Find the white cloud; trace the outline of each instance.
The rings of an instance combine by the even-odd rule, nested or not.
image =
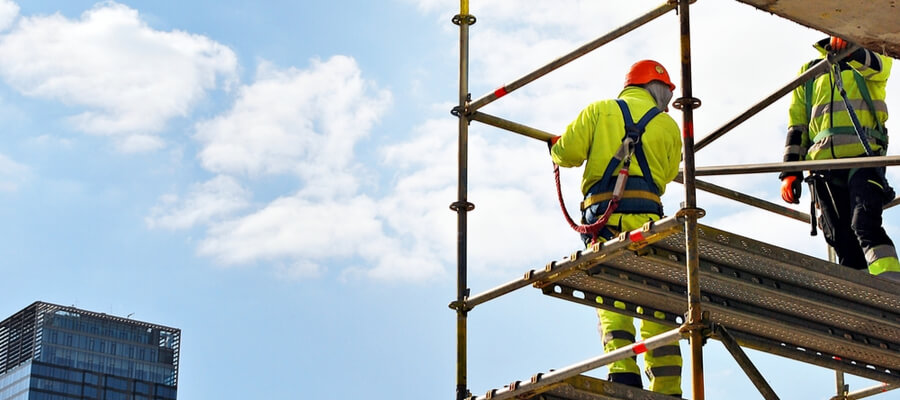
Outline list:
[[[20,8],[16,3],[10,0],[0,0],[0,33],[10,27],[18,16]]]
[[[260,262],[273,263],[278,276],[290,279],[317,277],[323,272],[323,265],[338,261],[346,265],[341,273],[342,279],[350,280],[362,277],[396,282],[423,281],[432,280],[444,274],[444,260],[438,259],[430,237],[420,237],[401,234],[388,234],[383,222],[393,213],[407,214],[420,211],[403,209],[387,210],[374,199],[361,195],[351,198],[319,201],[298,194],[277,199],[260,210],[248,215],[213,224],[199,246],[199,253],[213,258],[225,265],[250,265]],[[416,224],[433,227],[426,218]]]
[[[180,203],[177,195],[166,195],[161,198],[161,204],[153,208],[145,221],[150,228],[186,229],[199,224],[204,224],[219,218],[223,218],[247,207],[250,193],[231,177],[225,176],[218,176],[208,181],[192,186],[185,200]]]
[[[105,2],[86,12],[77,20],[70,20],[59,14],[47,16],[22,17],[14,29],[0,37],[0,74],[7,83],[25,95],[58,101],[87,110],[70,118],[78,129],[88,133],[113,136],[123,151],[141,151],[159,148],[163,144],[158,135],[169,119],[187,115],[208,89],[215,89],[223,78],[227,83],[236,79],[237,59],[232,50],[203,36],[177,31],[165,32],[154,30],[142,21],[137,11],[113,2]]]
[[[45,147],[53,146],[57,146],[65,148],[69,148],[72,144],[72,140],[68,138],[46,134],[43,134],[29,139],[28,142],[35,145]]]
[[[16,162],[1,154],[0,155],[0,192],[15,192],[21,184],[27,180],[31,173],[30,168],[25,165]]]
[[[354,59],[343,56],[335,56],[325,61],[313,60],[311,68],[305,71],[294,68],[278,69],[266,62],[259,66],[255,83],[240,88],[234,107],[222,116],[198,124],[196,137],[204,146],[199,156],[204,167],[214,172],[247,175],[290,173],[326,186],[333,186],[331,175],[346,169],[353,160],[355,142],[367,135],[391,101],[390,92],[377,89],[373,83],[363,79]],[[342,179],[341,185],[352,183]]]
[[[318,277],[322,274],[323,270],[322,266],[316,263],[311,262],[307,260],[299,260],[291,264],[286,264],[278,263],[275,267],[276,271],[275,272],[278,277],[285,280],[299,280]]]
[[[218,174],[227,185],[204,186],[182,203],[174,195],[163,199],[148,218],[148,225],[176,228],[205,225],[208,232],[198,248],[199,253],[228,265],[270,262],[278,276],[290,279],[314,277],[322,273],[326,260],[341,259],[376,266],[366,274],[377,276],[382,269],[409,265],[408,258],[397,256],[414,247],[385,234],[379,201],[357,192],[358,180],[372,174],[355,162],[354,145],[367,135],[391,101],[391,92],[377,89],[374,83],[364,79],[354,59],[336,55],[325,61],[313,60],[309,69],[279,69],[268,63],[260,64],[255,83],[238,89],[233,108],[220,116],[197,124],[195,138],[203,145],[198,157],[205,168]],[[256,209],[237,215],[225,215],[246,206],[247,192],[233,190],[238,180],[252,181],[260,175],[285,174],[299,178],[294,195],[280,197]],[[426,254],[415,259],[421,260],[432,257]]]
[[[488,139],[497,135],[474,133],[470,137],[469,168],[467,198],[477,206],[468,216],[468,252],[472,260],[470,267],[477,271],[509,276],[536,259],[558,258],[570,251],[572,246],[578,246],[578,235],[568,228],[560,212],[556,198],[551,165],[545,145],[524,140],[514,143],[491,143]],[[449,210],[448,205],[457,200],[457,153],[455,129],[456,123],[451,119],[429,121],[414,129],[415,140],[384,147],[382,163],[392,167],[398,176],[389,194],[381,201],[384,217],[394,236],[428,249],[432,253],[446,255],[439,260],[446,266],[455,262],[457,214]],[[568,194],[578,192],[578,176],[571,176],[577,179],[563,181]],[[569,205],[577,208],[577,199],[568,198]]]
[[[297,196],[280,198],[253,214],[213,225],[210,229],[209,235],[200,246],[200,252],[214,257],[227,264],[236,264],[268,259],[294,258],[301,259],[322,259],[332,257],[348,257],[359,254],[359,244],[381,237],[381,225],[375,216],[376,205],[373,200],[364,196],[359,196],[339,202],[317,203]]]

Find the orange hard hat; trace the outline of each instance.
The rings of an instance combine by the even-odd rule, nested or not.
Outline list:
[[[666,69],[658,62],[651,60],[642,60],[634,64],[626,75],[625,86],[634,85],[645,84],[655,80],[661,81],[670,87],[673,92],[676,86],[671,81]]]

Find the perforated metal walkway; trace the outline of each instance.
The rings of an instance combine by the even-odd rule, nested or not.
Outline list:
[[[698,232],[702,310],[708,313],[706,321],[727,327],[741,345],[763,351],[892,384],[900,383],[900,284],[799,253],[706,226],[700,225]],[[595,307],[610,308],[615,300],[627,304],[625,313],[644,318],[659,310],[666,314],[665,321],[674,326],[681,324],[687,308],[686,300],[685,238],[680,229],[668,229],[661,240],[637,250],[616,251],[602,257],[575,255],[562,263],[579,265],[566,272],[534,284],[548,295]]]
[[[672,396],[663,395],[582,375],[578,375],[567,379],[561,382],[530,393],[520,394],[519,398],[535,400],[618,400],[622,399],[639,400],[673,400]]]

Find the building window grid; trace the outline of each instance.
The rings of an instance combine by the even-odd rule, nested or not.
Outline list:
[[[80,397],[82,394],[82,384],[43,378],[34,376],[31,380],[31,388],[46,392],[52,392],[63,395]]]
[[[97,399],[98,394],[102,392],[107,396],[103,399],[133,398],[141,398],[159,400],[176,400],[177,390],[173,386],[108,375],[103,379],[104,385],[95,386],[92,382],[96,382],[97,376],[90,372],[73,370],[42,363],[35,363],[31,372],[31,386],[35,393],[41,393],[40,398],[51,398],[68,399],[70,395],[80,399]],[[22,375],[24,385],[27,390],[29,370],[15,375]]]
[[[76,334],[72,335],[67,333],[63,335],[65,339],[63,342],[59,341],[57,336],[51,334],[46,343],[51,344],[63,345],[89,351],[123,357],[134,358],[134,349],[140,349],[144,351],[139,353],[141,361],[156,362],[158,359],[159,349],[155,347],[144,345],[136,345],[132,343],[120,342],[114,342],[102,339]]]
[[[132,342],[154,345],[153,340],[152,329],[141,327],[126,326],[123,324],[107,321],[94,321],[79,316],[75,316],[71,313],[57,311],[52,319],[51,326],[60,328],[66,330],[79,332],[111,338],[123,339]]]
[[[128,360],[101,356],[56,346],[46,346],[45,357],[40,361],[107,374],[111,374],[159,383],[174,384],[174,367],[157,364],[140,363]]]
[[[60,331],[57,335],[54,329],[48,329],[49,333],[46,348],[42,360],[62,363],[66,365],[104,373],[116,373],[139,379],[144,379],[167,384],[175,384],[176,365],[177,361],[172,350],[163,350],[157,347],[136,345],[131,343],[118,343],[114,345],[105,346],[106,340]],[[58,346],[51,346],[51,344],[71,347],[74,352],[67,352]],[[169,352],[167,359],[160,360],[160,351]],[[165,344],[179,344],[169,338]],[[65,343],[58,343],[61,336],[65,339]],[[103,354],[98,350],[111,350]],[[144,362],[136,362],[135,358]],[[116,354],[110,354],[114,349]],[[71,360],[59,360],[68,358]]]
[[[104,317],[91,312],[85,312],[84,320],[77,309],[71,311],[66,307],[40,302],[36,302],[9,318],[0,322],[0,349],[7,350],[14,348],[18,350],[16,354],[0,353],[0,374],[5,378],[10,378],[5,372],[27,363],[30,368],[25,368],[24,376],[30,375],[31,360],[41,360],[43,353],[42,342],[49,337],[52,342],[59,344],[61,333],[71,343],[82,340],[65,329],[97,335],[102,334],[115,339],[137,339],[136,342],[149,345],[150,352],[145,352],[145,358],[153,356],[158,363],[160,356],[156,348],[166,348],[169,356],[163,358],[169,368],[153,368],[153,371],[144,371],[159,377],[164,377],[162,384],[147,383],[155,395],[146,397],[134,392],[136,398],[151,398],[155,400],[176,399],[177,369],[180,341],[180,333],[172,328],[124,325],[120,322],[91,319]],[[30,399],[68,400],[74,397],[60,394],[35,392]],[[81,398],[99,398],[97,387],[79,382],[77,386],[85,388]],[[98,375],[88,372],[83,376],[79,370],[78,375],[63,375],[79,381],[98,382]],[[118,341],[114,353],[133,354],[135,347]],[[11,399],[25,399],[28,395],[28,391],[15,395]],[[54,383],[43,382],[44,386],[63,388],[60,382]],[[62,328],[61,330],[53,329],[43,332],[46,327]],[[63,360],[62,364],[72,367],[71,362]],[[27,378],[22,381],[23,386],[28,386]],[[67,350],[48,346],[54,350]],[[140,383],[132,377],[131,382]],[[107,367],[116,365],[108,362]]]

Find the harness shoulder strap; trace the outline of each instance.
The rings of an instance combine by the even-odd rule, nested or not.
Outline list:
[[[875,122],[877,131],[883,135],[884,134],[884,130],[880,120],[878,118],[875,107],[873,102],[865,80],[859,72],[855,69],[851,69],[853,73],[855,82],[860,92],[870,111]]]
[[[644,114],[636,124],[632,120],[631,115],[626,102],[621,99],[617,99],[617,103],[622,111],[625,123],[626,136],[631,136],[635,143],[635,150],[634,154],[637,159],[640,168],[642,172],[643,177],[648,183],[654,194],[659,195],[659,191],[654,182],[652,177],[652,173],[643,150],[641,138],[649,122],[661,112],[657,107],[653,107]]]

